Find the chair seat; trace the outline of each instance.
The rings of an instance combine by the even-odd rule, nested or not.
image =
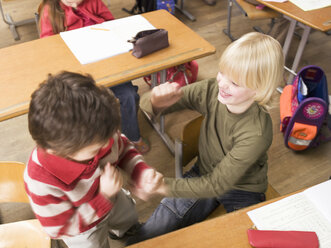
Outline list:
[[[249,18],[254,20],[257,19],[266,19],[275,18],[280,16],[279,12],[273,10],[267,7],[264,7],[262,11],[258,9],[253,5],[249,3],[244,0],[236,0],[236,1],[242,8],[246,13],[246,14]]]

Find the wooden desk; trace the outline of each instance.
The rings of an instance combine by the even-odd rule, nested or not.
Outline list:
[[[0,90],[1,94],[0,103],[0,121],[8,119],[28,112],[28,108],[31,94],[46,77],[48,73],[56,73],[62,70],[91,74],[98,84],[109,86],[137,78],[180,64],[215,53],[215,48],[209,43],[165,10],[150,12],[142,15],[157,28],[163,28],[169,31],[169,47],[142,58],[138,59],[128,53],[121,54],[98,62],[85,65],[81,65],[65,44],[59,35],[57,35],[24,43],[6,48],[0,49]]]
[[[293,36],[295,29],[297,25],[304,29],[301,38],[291,69],[295,73],[298,67],[305,45],[306,45],[311,28],[324,32],[331,30],[331,6],[319,9],[308,11],[304,11],[289,1],[281,3],[273,2],[268,2],[261,0],[256,0],[259,2],[270,8],[275,10],[283,14],[285,18],[290,21],[290,25],[285,41],[283,48],[284,56],[286,58]],[[288,80],[289,84],[293,80],[293,75],[291,75]]]
[[[127,248],[207,248],[215,247],[220,248],[251,248],[247,238],[247,229],[251,228],[253,224],[247,214],[247,212],[283,198],[287,196],[283,196],[253,206],[217,217],[213,219],[204,221],[199,223],[173,232],[148,240],[129,246]]]
[[[4,224],[0,224],[0,247],[13,248],[17,248],[21,247],[28,248],[51,248],[51,241],[49,237],[45,232],[42,227],[40,223],[37,219],[30,219],[32,220],[27,220],[15,222]]]

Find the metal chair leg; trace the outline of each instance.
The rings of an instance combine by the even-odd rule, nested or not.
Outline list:
[[[231,21],[232,7],[233,3],[232,0],[228,0],[228,6],[227,23],[227,28],[225,29],[223,29],[224,34],[226,34],[231,40],[232,41],[236,40],[235,39],[231,34]]]
[[[190,13],[186,10],[184,8],[184,1],[186,0],[179,0],[181,1],[179,5],[176,2],[175,8],[188,18],[188,19],[192,21],[196,21],[196,18]]]

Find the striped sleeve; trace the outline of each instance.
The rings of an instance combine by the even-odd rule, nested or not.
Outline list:
[[[143,158],[143,157],[129,140],[122,134],[117,136],[117,140],[119,149],[119,157],[118,166],[129,174],[134,182],[139,185],[139,181],[141,176],[141,173],[146,169],[152,168],[151,167],[147,165]]]
[[[47,171],[38,163],[35,151],[31,157],[24,174],[24,178],[26,191],[29,197],[32,208],[36,216],[44,228],[51,238],[61,238],[76,235],[89,229],[101,221],[112,208],[112,203],[98,192],[99,184],[99,171],[97,171],[90,176],[79,181],[72,185],[65,185]]]

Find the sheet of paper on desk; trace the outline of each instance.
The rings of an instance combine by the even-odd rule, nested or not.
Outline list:
[[[259,230],[286,230],[309,231],[315,231],[318,236],[320,244],[320,248],[330,248],[331,246],[331,179],[325,182],[312,187],[302,192],[285,198],[257,209],[252,210],[247,213],[255,225]]]
[[[300,8],[305,11],[308,11],[322,8],[326,7],[331,6],[331,0],[295,0],[288,0],[291,2],[296,5]]]
[[[155,29],[156,28],[143,17],[138,15],[128,17],[106,22],[99,24],[65,32],[61,32],[60,35],[66,44],[81,64],[86,64],[91,63],[117,55],[123,53],[127,52],[133,48],[133,44],[126,41],[129,40],[139,32],[139,31],[151,29]]]

